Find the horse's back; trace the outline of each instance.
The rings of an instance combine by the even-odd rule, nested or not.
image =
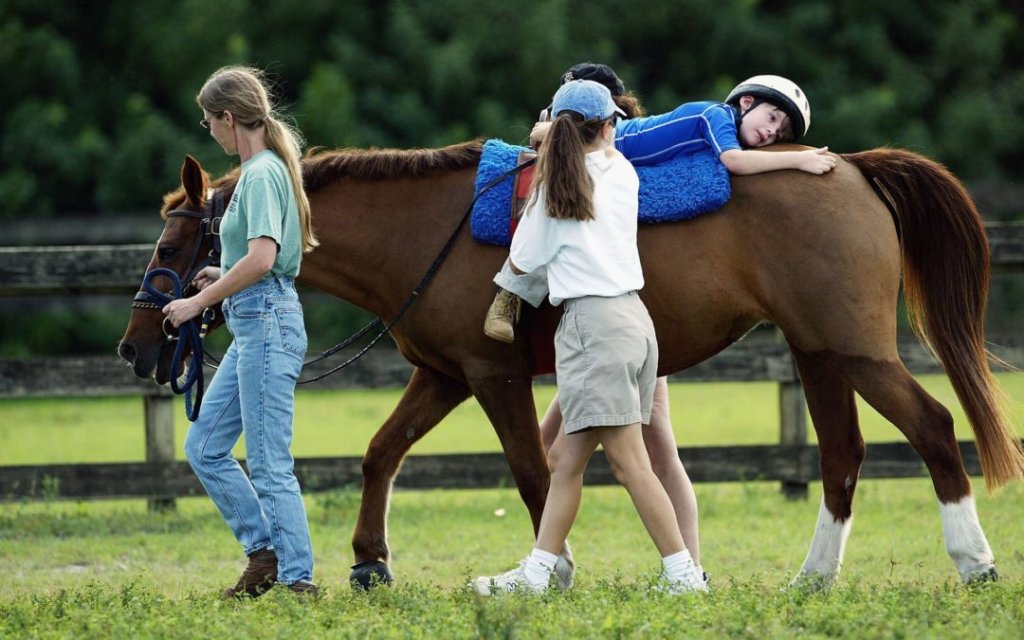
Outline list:
[[[640,240],[646,281],[644,297],[655,321],[662,353],[663,372],[678,370],[706,358],[733,342],[762,320],[778,324],[790,342],[808,350],[841,349],[870,356],[871,343],[894,343],[895,315],[900,273],[899,246],[893,219],[856,168],[842,160],[834,171],[821,177],[792,170],[733,178],[733,198],[719,211],[685,223],[655,225],[641,229]]]

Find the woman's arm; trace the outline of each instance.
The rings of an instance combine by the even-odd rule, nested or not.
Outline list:
[[[272,268],[277,256],[277,243],[271,238],[263,236],[249,241],[247,254],[240,259],[225,275],[205,285],[199,293],[192,297],[175,300],[164,307],[163,312],[175,327],[199,315],[205,309],[215,305],[231,295],[246,288],[264,278]]]
[[[784,169],[796,169],[818,175],[824,174],[836,166],[836,157],[828,153],[828,147],[798,151],[783,151],[775,152],[752,149],[732,149],[725,151],[718,157],[732,175],[748,175]]]

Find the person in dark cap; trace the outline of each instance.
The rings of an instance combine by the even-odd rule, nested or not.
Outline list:
[[[623,82],[611,67],[604,64],[588,62],[584,62],[572,66],[561,76],[561,84],[576,79],[591,80],[603,85],[608,89],[618,108],[625,113],[621,118],[629,119],[645,116],[646,112],[642,106],[638,97],[631,91],[627,91]],[[547,107],[542,113],[540,120],[545,122],[551,118]]]
[[[573,66],[563,74],[561,80],[562,84],[578,79],[584,79],[594,81],[604,85],[608,88],[612,96],[620,96],[626,93],[624,84],[612,68],[605,64],[588,62],[583,62]]]
[[[643,440],[655,474],[667,493],[687,549],[698,572],[706,583],[710,580],[702,569],[698,521],[698,505],[694,487],[680,459],[671,420],[667,377],[657,377],[655,385],[651,417],[643,430]],[[619,118],[633,118],[645,116],[645,111],[638,97],[631,91],[626,91],[623,83],[614,70],[607,65],[587,62],[574,65],[562,75],[562,83],[577,79],[588,79],[603,85],[608,89],[616,105],[625,115],[620,114]],[[552,400],[540,424],[541,438],[546,453],[552,445],[561,432],[563,419],[557,393]],[[573,569],[567,544],[554,569],[561,587],[571,585]],[[541,284],[545,296],[547,292],[546,276],[541,274],[533,278]],[[550,118],[550,106],[541,112],[541,120],[548,122]],[[514,294],[501,290],[509,297],[519,303],[519,298]]]

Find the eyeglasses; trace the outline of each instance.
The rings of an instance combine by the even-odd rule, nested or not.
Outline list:
[[[205,129],[209,129],[211,124],[210,120],[204,117],[199,123],[201,127]],[[222,117],[224,112],[221,112],[213,116],[218,119]]]

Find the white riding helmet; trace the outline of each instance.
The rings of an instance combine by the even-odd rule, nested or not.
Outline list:
[[[807,133],[811,120],[811,112],[809,102],[803,91],[793,82],[780,76],[772,75],[759,75],[750,78],[739,84],[729,93],[725,102],[735,107],[742,95],[750,95],[761,101],[767,101],[777,106],[785,112],[789,118],[793,133],[793,139],[798,140]]]

